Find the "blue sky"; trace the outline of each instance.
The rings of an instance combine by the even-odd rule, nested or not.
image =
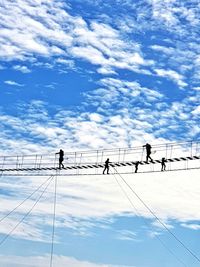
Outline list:
[[[0,8],[0,155],[54,153],[62,147],[65,151],[138,146],[149,142],[153,144],[189,140],[197,140],[200,136],[200,78],[200,39],[199,35],[200,17],[199,13],[200,5],[199,0],[111,0],[107,1],[99,0],[42,0],[1,0]],[[80,185],[76,180],[60,180],[57,231],[56,230],[55,266],[115,267],[122,266],[147,267],[178,267],[183,265],[161,245],[155,236],[159,235],[187,266],[197,267],[198,263],[171,239],[140,206],[141,222],[133,213],[122,195],[118,198],[119,193],[112,177],[109,181],[98,176],[93,185],[93,178],[86,177]],[[198,171],[191,171],[192,183],[187,182],[187,174],[177,173],[157,187],[158,176],[151,176],[148,185],[151,193],[142,189],[146,184],[146,175],[136,182],[140,192],[149,202],[163,220],[200,256],[198,239],[200,214],[196,203],[199,203],[199,192]],[[52,210],[48,210],[48,200],[52,200],[53,183],[46,196],[36,210],[34,215],[19,228],[0,250],[1,258],[1,266],[13,266],[14,261],[18,267],[48,266]],[[40,184],[44,178],[26,180],[20,177],[14,179],[2,177],[0,194],[3,205],[2,215],[31,192],[31,188]],[[19,216],[25,213],[26,204],[15,216],[2,225],[1,233],[2,237]],[[185,182],[181,185],[182,191],[178,189],[181,176]],[[112,194],[107,189],[108,184],[114,188]],[[159,190],[163,190],[164,196],[160,196]],[[61,185],[66,186],[68,191],[64,190]],[[37,262],[36,266],[30,262]],[[66,208],[68,202],[71,206]]]

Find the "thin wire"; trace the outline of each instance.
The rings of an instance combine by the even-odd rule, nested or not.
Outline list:
[[[39,191],[39,190],[42,186],[48,182],[48,180],[49,180],[53,177],[52,175],[46,180],[44,181],[46,182],[44,182],[37,188],[25,199],[14,208],[8,213],[3,217],[0,219],[0,223],[1,222],[5,219],[16,210],[29,199],[38,191]]]
[[[143,223],[145,223],[148,228],[151,227],[147,223],[143,218],[143,217],[139,211],[137,209],[130,198],[125,190],[119,182],[117,178],[116,177],[115,173],[113,171],[112,175],[113,174],[116,181],[121,190],[128,200],[133,208],[134,208],[135,215],[143,221]],[[157,239],[169,253],[175,257],[177,261],[183,265],[183,266],[187,267],[187,265],[169,248],[168,247],[162,240],[163,239],[159,238],[156,234],[155,236]]]
[[[56,214],[56,210],[57,194],[57,176],[56,174],[55,181],[54,197],[54,205],[53,218],[52,231],[52,235],[51,250],[50,266],[51,267],[53,266],[53,261],[54,245],[55,229]]]
[[[141,161],[143,161],[143,159],[144,147],[142,147],[142,148]]]
[[[53,179],[53,176],[51,179],[40,195],[35,202],[31,208],[22,218],[9,233],[5,235],[5,236],[0,242],[0,246],[6,241],[15,230],[25,219],[32,211],[37,204],[40,200],[50,184]]]
[[[1,168],[2,170],[0,176],[1,178],[3,175],[3,170],[5,159],[5,157],[3,157],[3,162]]]
[[[148,206],[141,198],[133,189],[120,174],[120,173],[117,172],[116,168],[112,167],[114,168],[116,172],[124,182],[130,189],[134,194],[146,208],[160,224],[175,238],[175,240],[181,244],[183,248],[189,252],[187,253],[190,253],[199,263],[200,261],[200,260],[186,245],[177,237],[176,236],[157,216]]]

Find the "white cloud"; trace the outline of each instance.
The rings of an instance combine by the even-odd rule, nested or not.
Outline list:
[[[198,136],[200,133],[200,129],[199,125],[194,125],[192,124],[189,132],[189,136]],[[200,117],[198,116],[197,116],[198,118]]]
[[[175,15],[174,17],[174,13],[172,10],[173,6],[175,2],[174,0],[163,0],[165,1],[157,0],[153,0],[149,2],[152,2],[153,10],[153,16],[158,19],[165,22],[168,26],[172,25],[177,24],[177,20]]]
[[[184,77],[180,74],[173,70],[157,69],[155,69],[155,73],[156,72],[158,76],[165,77],[166,77],[172,80],[176,83],[177,83],[177,85],[181,87],[181,88],[187,86],[187,84],[188,83],[184,82]]]
[[[150,238],[154,238],[161,235],[161,232],[155,231],[149,231],[148,234]]]
[[[200,225],[198,224],[192,223],[194,224],[190,223],[191,224],[182,223],[181,226],[182,226],[189,229],[194,230],[200,230]]]
[[[19,71],[23,73],[30,73],[31,71],[27,66],[17,65],[16,65],[12,68],[15,70]]]
[[[85,59],[89,61],[93,64],[98,65],[103,65],[107,63],[107,61],[106,59],[101,52],[97,49],[91,46],[86,46],[88,47],[72,47],[71,50],[72,54],[75,56]]]
[[[113,147],[116,142],[121,146],[127,146],[131,140],[130,146],[137,139],[142,137],[144,131],[143,126],[153,127],[149,124],[142,122],[137,124],[128,108],[127,104],[130,98],[137,102],[136,96],[140,97],[146,101],[158,102],[163,96],[155,91],[144,87],[144,92],[138,83],[125,81],[121,81],[118,79],[102,79],[101,83],[105,88],[88,93],[87,97],[90,101],[85,104],[85,110],[79,113],[75,112],[68,112],[67,110],[55,111],[54,116],[49,116],[46,104],[41,102],[37,103],[36,101],[30,105],[21,106],[18,117],[12,116],[1,115],[2,126],[5,132],[0,134],[4,140],[4,135],[8,135],[4,143],[5,154],[11,149],[12,151],[19,149],[25,153],[28,151],[28,143],[30,143],[31,151],[35,148],[35,152],[39,149],[45,150],[47,145],[49,149],[56,149],[62,145],[72,149],[83,148],[94,148],[108,146]],[[88,112],[86,108],[88,104],[95,105],[97,102],[97,107],[93,113]],[[113,111],[112,105],[118,105],[118,101],[120,106],[120,113]],[[140,132],[139,137],[133,129],[135,128]],[[12,132],[17,136],[17,140],[14,140]],[[116,118],[118,118],[119,124],[115,125]],[[125,129],[122,132],[122,123]],[[108,141],[106,136],[110,136]],[[106,104],[107,108],[103,108]],[[32,139],[31,144],[29,139]]]
[[[161,52],[162,52],[166,54],[170,55],[174,54],[174,48],[173,47],[169,47],[157,45],[153,45],[152,44],[151,49]]]
[[[103,120],[103,116],[99,115],[101,114],[94,113],[93,113],[89,114],[90,121],[91,120],[97,122],[102,122]]]
[[[194,139],[198,134],[199,130],[197,124],[198,117],[196,113],[198,109],[196,101],[198,92],[197,89],[193,91],[194,97],[183,99],[182,104],[176,101],[169,104],[164,103],[164,95],[150,88],[142,87],[138,82],[109,78],[104,78],[99,81],[100,87],[93,91],[85,93],[85,101],[83,104],[81,112],[75,112],[59,109],[58,112],[55,108],[51,116],[48,112],[48,107],[47,103],[33,101],[30,105],[26,105],[19,108],[18,117],[0,114],[2,130],[0,136],[3,147],[4,154],[20,150],[22,154],[30,151],[36,154],[38,150],[42,151],[56,149],[61,146],[69,148],[72,150],[79,149],[91,149],[120,146],[122,147],[133,146],[138,142],[142,144],[147,141],[152,142],[160,137],[165,142],[168,138],[177,140],[177,134],[183,138],[189,136]],[[88,106],[94,108],[92,113],[88,111]],[[141,109],[140,103],[143,103],[143,108]]]
[[[72,69],[75,67],[75,62],[72,60],[60,58],[59,58],[55,61],[58,63],[68,66]]]
[[[119,230],[118,229],[116,238],[120,240],[131,241],[133,241],[138,242],[139,240],[136,233],[132,231],[126,230]]]
[[[167,229],[163,226],[165,225],[168,229],[173,229],[174,227],[166,221],[163,221],[164,225],[161,224],[157,221],[154,221],[152,224],[152,226],[156,227],[157,229],[161,228],[160,229],[165,230]]]
[[[4,83],[9,85],[14,86],[23,87],[24,85],[11,80],[8,80],[4,81]]]
[[[150,44],[150,48],[153,49],[153,53],[146,52],[146,56],[154,59],[154,67],[158,69],[174,70],[184,76],[184,82],[190,85],[194,80],[199,81],[198,45],[199,41],[199,37],[198,30],[200,23],[198,11],[199,9],[198,1],[193,1],[192,3],[188,0],[183,1],[177,0],[178,1],[166,0],[162,1],[158,0],[142,0],[137,3],[133,3],[130,1],[117,1],[117,7],[123,15],[123,20],[121,20],[121,15],[113,17],[112,22],[114,24],[129,35],[145,33],[149,33],[151,37]],[[157,35],[157,31],[164,34],[162,40]],[[132,16],[125,10],[128,10],[136,15]],[[144,44],[141,48],[145,48],[147,44]],[[181,88],[185,84],[180,84]],[[191,73],[193,73],[193,77],[191,77]],[[154,33],[152,36],[152,29]]]
[[[143,52],[143,45],[137,42],[129,35],[124,36],[124,30],[119,27],[118,23],[111,19],[109,24],[102,20],[86,22],[83,17],[70,15],[70,9],[60,1],[53,2],[45,1],[41,3],[37,2],[33,5],[29,2],[22,0],[17,0],[16,4],[10,0],[8,5],[2,5],[2,10],[0,14],[0,18],[3,23],[3,29],[0,35],[0,57],[4,60],[11,60],[15,59],[24,60],[36,60],[37,56],[43,56],[49,60],[67,65],[70,68],[75,70],[73,60],[80,59],[89,62],[97,67],[97,72],[103,75],[116,74],[118,70],[123,69],[147,75],[152,75],[152,66],[163,73],[160,76],[169,78],[173,80],[181,87],[187,86],[183,74],[196,63],[194,78],[198,79],[198,53],[197,40],[195,36],[196,28],[198,28],[197,7],[190,8],[186,5],[182,5],[180,1],[143,1],[143,5],[131,4],[127,1],[122,4],[135,12],[139,16],[136,22],[132,17],[132,22],[129,23],[128,28],[134,27],[139,29],[143,27],[148,29],[152,27],[157,28],[161,26],[166,30],[163,23],[168,25],[168,30],[177,35],[182,34],[188,37],[188,27],[182,29],[180,16],[183,16],[194,29],[192,39],[182,45],[178,41],[172,44],[169,39],[166,45],[154,44],[150,46],[153,50],[162,52],[167,56],[168,66],[165,72],[159,58],[155,59],[151,54]],[[174,68],[174,63],[182,74],[170,68]],[[124,22],[129,19],[128,14],[125,14]],[[153,18],[148,18],[151,11],[153,12]],[[118,1],[115,5],[120,6],[122,2]],[[177,33],[173,28],[178,27]]]
[[[116,69],[127,69],[131,71],[142,72],[149,72],[144,68],[153,64],[153,60],[146,60],[141,52],[140,45],[133,41],[124,41],[120,31],[104,23],[92,21],[88,24],[80,17],[74,17],[67,13],[63,3],[58,1],[54,2],[44,1],[42,3],[35,3],[34,7],[30,2],[22,0],[17,0],[16,4],[10,1],[8,5],[2,5],[2,10],[0,14],[1,21],[5,21],[2,25],[6,27],[2,29],[0,36],[0,42],[1,46],[0,53],[0,57],[4,60],[12,60],[17,59],[22,60],[34,58],[41,55],[50,58],[57,56],[62,56],[62,62],[72,60],[69,58],[81,58],[95,65],[99,66],[98,71],[105,75],[105,72],[114,73]],[[20,70],[26,71],[24,68]]]
[[[200,106],[197,106],[192,112],[193,115],[198,116],[200,113]]]
[[[49,266],[50,259],[51,255],[33,256],[24,257],[22,256],[17,256],[7,255],[5,258],[5,255],[1,255],[1,260],[0,258],[1,266],[4,267],[12,267],[14,262],[15,266],[16,267],[35,267],[33,266],[41,267],[45,267]],[[129,267],[131,266],[123,265],[112,265],[108,264],[94,263],[87,261],[83,261],[70,257],[68,257],[60,255],[54,255],[53,258],[53,264],[56,266],[63,267],[67,266],[74,267]]]
[[[88,235],[99,221],[102,225],[111,224],[108,219],[118,216],[136,216],[134,210],[116,182],[112,174],[108,176],[95,176],[95,181],[93,176],[87,176],[78,179],[71,177],[68,179],[58,178],[56,218],[56,226],[60,229],[70,229],[71,233],[79,235]],[[199,183],[198,174],[198,170],[189,170],[186,171],[145,174],[144,173],[135,175],[133,181],[133,174],[122,174],[123,177],[133,189],[159,218],[170,228],[174,221],[187,224],[191,221],[200,221],[200,214],[198,206],[200,199],[198,192]],[[52,183],[44,197],[38,204],[24,223],[13,232],[11,236],[21,239],[50,242],[50,236],[45,230],[45,226],[51,227],[52,223],[52,207],[50,203],[54,194],[54,187]],[[2,178],[1,187],[7,191],[7,196],[2,195],[1,198],[2,204],[1,217],[4,215],[19,203],[44,181],[47,178],[41,178],[29,177],[29,182],[25,177],[18,180],[16,185],[11,183],[10,178]],[[25,213],[32,207],[38,194],[21,206],[13,215],[1,223],[1,233],[8,233]],[[121,180],[119,176],[116,177],[127,193],[129,197],[133,202],[139,216],[148,219],[155,220],[152,215]],[[117,237],[124,240],[131,239],[138,240],[137,236],[133,233],[126,230],[118,233]],[[162,226],[156,221],[153,224],[155,229],[164,230]],[[56,242],[60,242],[60,238],[57,231],[56,238]],[[12,194],[8,196],[11,189]],[[191,178],[188,181],[188,174]],[[140,171],[143,167],[139,167]],[[159,182],[162,178],[162,183]]]
[[[193,89],[197,91],[200,91],[200,87],[194,87]]]
[[[194,2],[193,5],[188,5],[189,1],[185,1],[183,4],[182,1],[170,0],[149,0],[148,3],[149,1],[152,5],[153,11],[153,16],[158,20],[163,23],[167,26],[171,28],[176,27],[179,28],[177,29],[179,32],[179,29],[181,22],[181,18],[184,18],[188,24],[192,27],[192,26],[196,26],[199,24],[198,11],[198,4]]]
[[[30,240],[37,242],[39,242],[50,243],[51,241],[49,237],[49,234],[46,234],[42,228],[36,227],[34,219],[33,220],[31,223],[26,221],[20,224],[11,235],[15,238],[17,239]],[[19,215],[19,218],[15,213],[15,217],[12,217],[8,219],[6,219],[5,223],[2,223],[1,221],[1,228],[0,233],[3,235],[7,235],[7,234],[14,229],[21,219]],[[23,211],[20,212],[21,218],[23,215]],[[8,205],[7,201],[6,203],[5,201],[6,206]]]
[[[116,72],[112,70],[112,67],[111,69],[108,65],[108,67],[104,66],[105,67],[102,67],[98,69],[97,70],[98,73],[105,75],[116,74]]]

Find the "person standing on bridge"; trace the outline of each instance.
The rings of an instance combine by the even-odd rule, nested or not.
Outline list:
[[[107,160],[105,162],[105,166],[103,172],[104,175],[105,173],[106,169],[107,170],[107,174],[109,174],[109,164],[110,162],[108,157]]]
[[[153,160],[150,155],[151,155],[151,145],[147,143],[145,143],[147,144],[142,146],[145,147],[146,147],[146,161],[148,164],[148,160],[149,158],[152,162]]]
[[[163,157],[161,161],[161,171],[165,171],[166,169],[166,163],[165,165],[166,159]]]
[[[61,167],[64,168],[63,162],[64,158],[64,152],[61,148],[60,151],[55,154],[59,154],[59,169],[61,169]]]
[[[135,173],[139,172],[138,171],[138,167],[140,163],[140,161],[136,161],[138,162],[135,162]]]

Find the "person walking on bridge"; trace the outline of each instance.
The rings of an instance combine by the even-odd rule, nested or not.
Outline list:
[[[105,166],[103,172],[104,175],[105,173],[106,169],[107,170],[107,174],[109,174],[109,164],[110,162],[108,157],[107,160],[105,162]]]
[[[163,157],[161,161],[161,171],[165,171],[166,169],[166,163],[165,165],[166,159]]]
[[[145,143],[147,144],[142,146],[146,148],[146,161],[148,164],[148,160],[149,158],[152,162],[153,160],[150,155],[151,155],[151,145],[147,143]]]
[[[61,148],[60,151],[55,154],[59,154],[59,169],[61,169],[61,167],[64,168],[63,162],[64,158],[64,152]]]

